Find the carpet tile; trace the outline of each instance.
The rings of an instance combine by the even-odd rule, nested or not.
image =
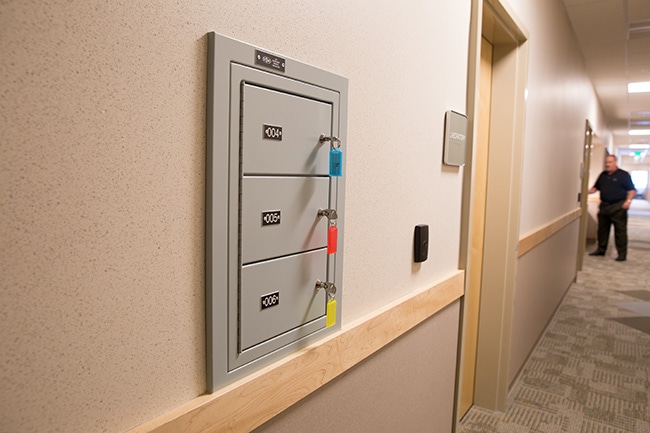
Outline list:
[[[627,262],[615,262],[610,251],[608,255],[599,257],[584,256],[583,270],[569,290],[510,391],[505,414],[473,406],[461,421],[457,433],[650,433],[650,315],[646,314],[650,297],[650,212],[630,212],[628,226],[629,244]]]

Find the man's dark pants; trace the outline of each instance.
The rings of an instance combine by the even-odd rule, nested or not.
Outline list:
[[[604,253],[607,248],[611,224],[615,225],[614,226],[615,242],[619,257],[626,258],[627,252],[627,211],[621,207],[626,202],[624,201],[612,203],[601,202],[598,217],[598,251]]]

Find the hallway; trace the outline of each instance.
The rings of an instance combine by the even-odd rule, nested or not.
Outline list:
[[[585,257],[583,272],[578,273],[578,281],[571,286],[566,296],[521,372],[509,395],[506,413],[498,413],[474,407],[464,417],[458,429],[459,433],[516,432],[621,433],[626,432],[650,433],[650,423],[650,257],[650,206],[647,202],[635,201],[629,215],[628,229],[629,241],[628,262],[618,263],[612,259],[616,256],[612,241],[606,257]]]

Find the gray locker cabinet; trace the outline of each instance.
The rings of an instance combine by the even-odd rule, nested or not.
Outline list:
[[[243,114],[242,118],[243,130],[242,141],[243,169],[244,175],[254,174],[277,175],[328,175],[329,143],[319,143],[320,134],[331,135],[332,109],[331,104],[253,85],[244,83],[242,93]],[[271,133],[264,132],[271,129]]]
[[[243,264],[297,253],[327,246],[328,219],[317,215],[319,209],[327,209],[329,205],[329,178],[319,177],[244,177],[242,183],[242,213],[241,247]],[[277,220],[277,224],[270,220],[266,224],[263,218],[271,212]],[[321,274],[320,279],[326,278],[326,274]]]
[[[325,314],[325,294],[323,290],[315,291],[314,281],[326,275],[327,252],[325,248],[315,251],[244,266],[242,270],[241,301],[241,352],[245,350],[320,317]],[[277,295],[279,300],[276,305],[263,309],[261,302],[264,296],[272,293]]]
[[[320,141],[321,135],[340,138],[345,155],[347,116],[347,79],[292,59],[288,59],[211,32],[208,39],[206,278],[207,387],[209,392],[243,377],[339,329],[343,296],[342,285],[345,177],[345,157],[342,161],[343,176],[329,177],[330,141]],[[336,284],[337,315],[335,324],[327,329],[327,293],[316,289],[317,279]],[[338,253],[327,254],[328,218],[317,214],[320,209],[337,209]]]

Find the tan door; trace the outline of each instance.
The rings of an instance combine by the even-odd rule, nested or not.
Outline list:
[[[578,250],[577,267],[576,272],[582,270],[583,260],[587,240],[588,210],[588,200],[589,178],[591,160],[592,142],[592,138],[593,132],[589,121],[586,121],[585,136],[583,151],[583,161],[581,169],[581,180],[580,203],[581,212]]]
[[[471,270],[468,274],[468,279],[465,300],[466,305],[464,318],[463,358],[461,362],[461,382],[457,418],[461,419],[473,404],[477,341],[478,335],[478,323],[483,256],[487,178],[490,117],[490,111],[492,88],[492,69],[493,47],[486,39],[482,37],[481,50],[478,125],[474,163],[475,174],[474,193],[472,201],[473,214],[470,222],[471,232],[469,266]]]

